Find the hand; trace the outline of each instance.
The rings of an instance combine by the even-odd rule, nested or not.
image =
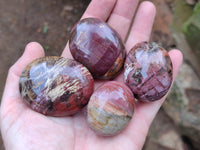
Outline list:
[[[88,150],[101,150],[99,149],[108,150],[141,150],[148,132],[151,123],[156,114],[163,102],[166,96],[160,100],[152,103],[138,103],[134,115],[127,128],[117,135],[112,137],[104,137],[98,136],[91,130],[89,128],[86,122],[86,117],[83,111],[73,116],[63,117],[51,117],[45,116],[34,111],[27,107],[23,102],[19,92],[18,81],[19,83],[19,76],[26,65],[36,58],[44,56],[44,50],[38,43],[32,42],[27,45],[23,55],[19,59],[9,70],[1,105],[1,130],[3,139],[6,149],[22,150],[25,149],[54,149],[58,150],[63,149],[71,150],[75,149]],[[91,17],[95,17],[104,20],[116,30],[121,36],[124,41],[127,37],[126,49],[129,50],[138,42],[144,41],[148,41],[149,39],[156,11],[154,5],[150,2],[144,2],[140,4],[128,37],[127,36],[128,30],[136,8],[138,4],[138,0],[92,0],[82,18]],[[169,53],[172,61],[174,70],[173,75],[176,76],[182,61],[182,55],[180,51],[176,50],[171,50]],[[72,58],[67,45],[62,54],[63,57]],[[122,81],[122,75],[121,75],[115,80]],[[98,86],[96,82],[94,86]]]

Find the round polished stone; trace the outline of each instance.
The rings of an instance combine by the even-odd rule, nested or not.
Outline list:
[[[164,96],[168,91],[171,85],[173,78],[172,71],[173,73],[172,63],[170,57],[167,52],[166,50],[165,50],[157,44],[153,42],[147,43],[149,42],[142,42],[135,45],[130,51],[127,56],[126,63],[125,61],[124,81],[130,88],[134,94],[136,98],[140,101],[146,101],[146,102],[158,100]]]
[[[87,109],[87,121],[91,129],[94,130],[97,134],[105,136],[111,136],[116,134],[123,130],[127,125],[130,121],[133,115],[135,104],[134,97],[131,91],[125,84],[114,81],[109,81],[111,82],[107,82],[98,88],[92,95],[88,104]]]
[[[87,18],[78,22],[72,30],[69,42],[69,46],[71,53],[75,60],[79,61],[81,63],[89,69],[89,70],[92,74],[94,78],[103,79],[111,79],[115,77],[121,70],[123,67],[124,62],[126,54],[124,45],[122,40],[118,33],[108,25],[106,23],[99,19],[95,18]]]
[[[88,101],[93,91],[93,79],[86,67],[79,63],[73,60],[65,58],[54,56],[45,57],[39,58],[35,60],[27,66],[21,74],[19,84],[20,92],[24,101],[34,110],[43,114],[53,116],[60,116],[71,115],[77,112],[88,103]]]

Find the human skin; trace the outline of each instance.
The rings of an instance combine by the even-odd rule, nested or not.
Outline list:
[[[31,42],[26,47],[23,55],[18,60],[9,70],[1,105],[1,112],[0,117],[2,138],[6,149],[9,150],[37,149],[60,150],[102,150],[100,149],[108,150],[112,149],[117,150],[141,150],[145,141],[151,123],[166,97],[166,96],[156,102],[150,103],[137,103],[134,115],[128,126],[118,135],[111,137],[102,137],[95,134],[87,125],[86,118],[85,109],[73,116],[63,117],[49,117],[38,113],[28,108],[23,102],[19,92],[19,77],[22,71],[28,63],[37,58],[44,56],[44,50],[41,45],[35,42]],[[150,36],[156,12],[155,6],[150,2],[141,2],[136,13],[135,11],[138,4],[138,0],[92,0],[82,17],[83,18],[92,17],[99,18],[105,21],[117,31],[121,36],[124,41],[127,38],[125,45],[128,52],[136,43],[143,41],[148,41]],[[175,79],[182,62],[182,53],[178,50],[171,50],[169,53],[173,66],[173,80]],[[72,58],[67,44],[62,54],[63,57]],[[136,15],[131,28],[129,36],[126,36],[134,14]],[[115,80],[123,83],[123,75],[122,72]],[[95,88],[103,83],[99,81],[95,83]]]

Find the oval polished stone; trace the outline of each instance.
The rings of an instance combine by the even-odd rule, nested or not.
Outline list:
[[[87,109],[87,121],[91,129],[95,131],[98,134],[104,136],[110,136],[114,135],[118,133],[125,128],[133,116],[135,104],[134,97],[131,91],[125,84],[114,81],[110,81],[100,86],[92,95],[88,104]]]
[[[43,114],[53,116],[60,116],[71,115],[77,112],[88,103],[88,101],[93,91],[93,84],[94,82],[92,76],[85,66],[73,60],[65,58],[54,56],[47,56],[49,57],[44,57],[36,59],[25,68],[20,77],[19,86],[22,97],[27,104],[34,110]]]
[[[172,76],[173,69],[171,60],[166,50],[165,50],[157,44],[153,42],[147,43],[149,42],[142,42],[135,45],[130,51],[127,56],[127,58],[125,64],[124,81],[130,88],[134,94],[136,98],[140,101],[146,101],[146,102],[158,100],[164,96],[168,91],[171,85],[173,77]]]
[[[126,54],[124,45],[118,33],[104,22],[98,19],[94,18],[86,18],[77,23],[75,27],[72,30],[69,42],[69,46],[71,53],[75,60],[76,60],[86,66],[92,74],[94,78],[103,79],[111,79],[115,77],[121,70],[123,67],[125,59]]]

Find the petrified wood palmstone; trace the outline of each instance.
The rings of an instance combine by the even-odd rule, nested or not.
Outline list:
[[[109,81],[111,82],[107,82],[99,87],[92,95],[89,102],[87,109],[87,120],[89,125],[91,129],[95,131],[97,134],[105,136],[110,136],[114,135],[118,133],[125,128],[131,119],[133,115],[135,104],[135,100],[133,95],[131,91],[125,84],[114,81]]]
[[[113,29],[104,22],[102,20],[95,18],[87,18],[78,22],[72,30],[69,42],[69,46],[71,53],[75,60],[76,60],[86,66],[92,74],[94,78],[103,79],[112,79],[120,72],[123,67],[124,62],[126,54],[124,45],[119,34]]]
[[[60,116],[71,115],[77,112],[88,103],[88,101],[93,91],[93,79],[91,75],[87,69],[81,64],[73,60],[65,58],[54,56],[48,56],[50,57],[45,57],[37,59],[28,65],[24,70],[21,75],[19,85],[21,95],[25,102],[34,110],[43,114],[47,115],[56,116]]]
[[[135,45],[130,51],[127,56],[125,63],[124,82],[130,87],[136,98],[140,101],[146,101],[146,102],[158,100],[165,95],[168,91],[171,85],[172,81],[172,71],[173,73],[172,67],[172,63],[170,58],[166,50],[165,50],[157,44],[153,42],[147,43],[149,42],[142,42]]]

